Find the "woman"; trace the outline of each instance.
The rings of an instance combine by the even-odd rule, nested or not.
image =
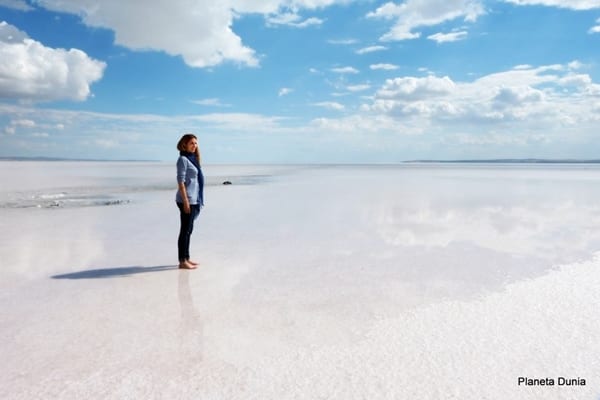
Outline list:
[[[179,141],[177,145],[180,155],[177,161],[177,174],[178,190],[176,194],[176,202],[180,212],[181,225],[178,240],[178,248],[179,268],[186,269],[193,269],[197,268],[198,263],[190,260],[189,249],[191,233],[192,234],[194,221],[198,215],[203,204],[203,193],[204,179],[200,165],[200,154],[198,146],[197,137],[192,134],[185,134]]]

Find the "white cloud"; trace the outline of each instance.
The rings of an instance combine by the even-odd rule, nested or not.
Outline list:
[[[116,43],[133,50],[159,50],[175,56],[180,55],[188,65],[195,67],[205,67],[217,65],[225,61],[231,61],[251,66],[259,65],[254,50],[243,45],[240,37],[231,30],[234,17],[234,12],[229,1],[219,2],[188,2],[153,0],[143,1],[99,0],[39,0],[38,4],[52,11],[70,13],[80,16],[87,26],[106,28],[114,31]]]
[[[232,105],[223,103],[217,98],[206,98],[208,99],[193,100],[192,103],[204,106],[225,107],[229,107]]]
[[[583,68],[585,65],[580,62],[576,60],[567,64],[567,68],[571,70],[575,70]]]
[[[235,0],[213,1],[172,1],[158,0],[136,1],[108,0],[37,0],[36,4],[52,11],[70,13],[81,17],[84,23],[89,26],[109,29],[114,32],[116,44],[135,50],[152,50],[161,51],[174,56],[181,56],[188,66],[203,68],[218,65],[224,62],[233,62],[253,67],[258,66],[259,62],[254,50],[244,45],[240,36],[232,30],[234,19],[245,14],[261,14],[265,16],[268,24],[290,25],[298,28],[321,24],[323,21],[317,18],[300,19],[298,12],[303,9],[313,10],[336,4],[346,3],[350,0]]]
[[[232,0],[228,2],[222,1],[226,4],[229,3],[232,8],[237,12],[242,13],[249,13],[272,14],[285,12],[287,10],[295,11],[299,9],[305,9],[312,10],[327,7],[336,4],[343,4],[351,2],[353,0]]]
[[[472,22],[485,13],[481,0],[432,0],[428,1],[416,0],[408,0],[401,4],[397,4],[389,2],[380,7],[373,12],[368,13],[366,17],[373,18],[390,19],[396,21],[394,25],[390,31],[383,35],[380,39],[384,41],[391,41],[413,39],[419,38],[422,33],[413,31],[419,27],[434,26],[460,18],[465,21]]]
[[[278,93],[278,96],[281,97],[291,93],[292,91],[293,93],[293,89],[283,87],[285,88],[281,88]]]
[[[11,25],[4,21],[0,22],[0,41],[3,45],[10,44],[22,44],[25,40],[29,39],[28,35],[24,32],[15,27],[16,26]]]
[[[371,46],[362,48],[356,51],[356,53],[361,55],[374,52],[387,50],[387,47],[379,45],[377,46]]]
[[[433,96],[443,96],[451,93],[455,88],[454,82],[448,77],[439,78],[432,76],[423,78],[407,77],[386,80],[385,84],[377,93],[378,98],[385,99],[398,99],[402,98],[412,100],[420,100],[425,98],[429,98]]]
[[[380,63],[378,64],[374,64],[370,65],[370,69],[373,70],[395,70],[399,68],[397,65],[386,63]]]
[[[599,25],[594,26],[588,30],[588,33],[592,34],[593,33],[600,33],[600,18],[596,20],[596,23]]]
[[[313,103],[312,105],[325,108],[332,110],[338,111],[342,111],[346,108],[342,104],[335,102],[316,102],[318,103]]]
[[[430,76],[424,77],[401,76],[388,80],[357,109],[346,115],[347,108],[342,103],[324,102],[311,104],[341,113],[334,116],[303,122],[299,119],[257,114],[225,113],[168,116],[137,114],[111,114],[58,110],[22,105],[0,104],[0,121],[7,121],[0,137],[0,154],[21,154],[23,138],[27,138],[27,151],[62,156],[66,148],[85,152],[94,151],[94,158],[153,158],[168,159],[178,132],[198,132],[202,137],[203,146],[209,146],[207,153],[214,155],[215,143],[236,142],[240,147],[247,144],[246,137],[266,143],[281,140],[281,144],[292,138],[294,143],[301,141],[305,147],[314,146],[317,140],[329,140],[342,148],[355,149],[359,155],[369,143],[380,144],[384,150],[373,153],[376,160],[386,160],[386,156],[398,157],[396,150],[408,155],[419,154],[420,149],[433,149],[438,155],[453,154],[452,149],[484,157],[497,156],[499,150],[510,156],[533,154],[541,156],[564,154],[564,148],[573,149],[579,157],[593,157],[600,120],[600,85],[584,72],[587,67],[576,61],[566,64],[533,66],[523,65],[467,81],[460,81],[447,77]],[[33,138],[32,132],[47,132],[49,137]],[[328,161],[331,153],[322,153],[319,160]],[[44,153],[44,146],[51,146],[55,153]],[[100,140],[97,146],[93,146],[96,139]]]
[[[600,8],[600,0],[504,0],[505,2],[513,4],[522,6],[531,5],[538,5],[562,8],[577,10],[588,10],[593,9]]]
[[[495,96],[493,97],[492,102],[494,108],[502,108],[520,106],[525,105],[525,103],[536,103],[544,100],[544,93],[541,91],[528,86],[523,87],[499,87]]]
[[[0,0],[0,7],[4,7],[18,10],[23,11],[29,11],[33,10],[33,6],[32,8],[26,1],[22,0]]]
[[[268,16],[266,19],[268,26],[274,26],[283,25],[298,28],[303,28],[311,26],[323,24],[324,20],[317,18],[313,17],[302,20],[301,16],[295,13],[284,13]]]
[[[587,88],[592,86],[593,84],[592,80],[590,76],[586,74],[579,74],[571,73],[567,75],[558,79],[557,82],[558,85],[566,87],[583,88]]]
[[[302,28],[310,26],[319,25],[323,24],[324,20],[315,17],[311,17],[301,22],[291,25],[298,28]]]
[[[457,31],[459,32],[443,33],[438,33],[428,36],[428,39],[435,41],[439,43],[453,42],[465,39],[467,36],[467,32],[465,31]]]
[[[327,41],[329,44],[340,45],[350,45],[358,43],[358,40],[354,39],[331,39]]]
[[[377,115],[361,114],[337,118],[316,118],[311,121],[311,125],[320,131],[331,133],[355,134],[358,132],[364,132],[372,135],[377,134],[395,132],[401,131],[404,134],[421,134],[422,130],[406,124],[401,124],[396,120],[386,115],[380,114]]]
[[[512,124],[517,131],[554,131],[565,124],[582,126],[598,119],[591,109],[600,99],[600,85],[594,83],[590,76],[585,74],[575,73],[575,69],[581,67],[580,63],[570,63],[566,65],[552,65],[537,67],[520,66],[511,70],[488,75],[471,82],[455,82],[448,77],[402,77],[388,80],[376,93],[375,100],[370,104],[363,107],[366,111],[384,114],[394,118],[408,119],[419,119],[424,126],[437,126],[440,130],[452,123],[468,126],[476,130],[484,130],[484,126]]]
[[[40,138],[41,137],[49,137],[49,133],[36,131],[32,132],[34,130],[45,129],[49,127],[44,124],[38,125],[33,119],[23,118],[21,119],[14,119],[10,120],[9,124],[4,128],[4,132],[9,135],[22,134],[32,137]]]
[[[515,70],[525,70],[533,68],[533,66],[526,64],[520,64],[522,65],[518,65],[513,68]]]
[[[343,74],[356,74],[360,72],[356,69],[348,66],[349,67],[342,67],[332,68],[331,71],[336,73]]]
[[[227,130],[236,131],[241,130],[251,132],[271,132],[281,130],[280,123],[286,119],[279,117],[265,116],[257,114],[239,113],[214,113],[190,117],[186,117],[187,123],[195,122],[202,122],[214,127]]]
[[[83,51],[76,49],[65,50],[46,47],[41,43],[31,39],[23,32],[5,22],[0,22],[0,97],[39,101],[67,99],[74,100],[84,100],[91,95],[90,84],[102,78],[106,63],[92,59]]]
[[[12,120],[10,124],[13,126],[28,128],[32,128],[36,127],[36,125],[35,121],[28,119],[21,119],[17,120]]]
[[[350,85],[346,87],[347,90],[351,92],[355,92],[367,90],[371,88],[371,85],[367,84],[360,84],[356,85]]]

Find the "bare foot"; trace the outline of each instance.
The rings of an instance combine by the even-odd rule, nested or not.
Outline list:
[[[185,261],[187,261],[190,264],[195,266],[199,265],[199,263],[189,259]]]
[[[187,261],[181,261],[179,264],[179,269],[196,269],[197,267],[197,266],[192,264]]]

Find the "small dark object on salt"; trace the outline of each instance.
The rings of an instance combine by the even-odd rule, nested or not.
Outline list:
[[[233,184],[229,181],[225,181],[224,180],[223,185],[230,185]]]

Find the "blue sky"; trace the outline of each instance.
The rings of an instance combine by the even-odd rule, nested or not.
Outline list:
[[[107,0],[0,0],[0,156],[41,156],[79,158],[172,160],[176,156],[175,143],[184,132],[197,133],[205,163],[389,163],[415,159],[553,158],[599,158],[600,117],[600,0],[409,0],[392,2],[368,0],[155,0],[137,1]]]

